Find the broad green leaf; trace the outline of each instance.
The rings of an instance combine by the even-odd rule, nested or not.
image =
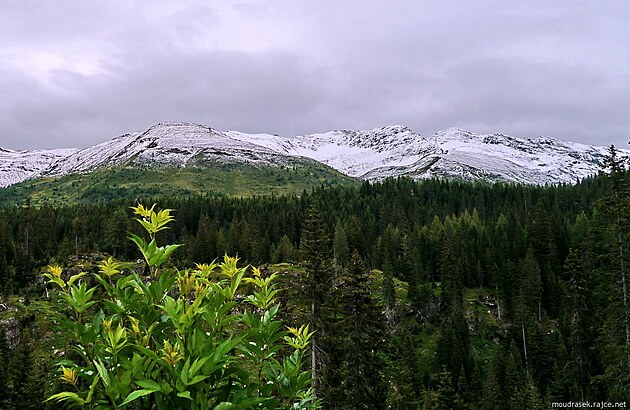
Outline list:
[[[130,393],[120,406],[124,406],[129,403],[139,398],[153,393],[160,390],[146,389],[139,389],[141,390],[136,390]]]
[[[180,392],[176,395],[179,397],[186,398],[190,400],[193,400],[189,391],[183,391],[185,392]]]
[[[144,380],[137,381],[134,383],[141,387],[148,390],[160,391],[161,390],[161,386],[155,381],[146,379]]]
[[[51,401],[55,401],[59,403],[64,402],[70,402],[71,405],[77,405],[81,406],[85,404],[85,400],[81,398],[78,394],[71,392],[63,392],[50,396],[45,402]]]
[[[214,407],[214,410],[227,410],[236,409],[235,405],[232,403],[227,402],[223,402]]]
[[[72,286],[74,283],[76,281],[82,277],[86,275],[86,273],[85,272],[81,272],[81,273],[74,275],[69,279],[68,284],[70,286]]]
[[[196,359],[190,367],[190,368],[189,372],[190,376],[195,376],[199,370],[210,358],[210,356],[204,356],[206,357]]]
[[[102,380],[103,380],[103,383],[107,388],[110,384],[110,379],[108,370],[105,367],[101,360],[102,359],[97,359],[97,360],[93,362]]]
[[[196,384],[210,377],[209,375],[197,375],[199,376],[195,376],[187,382],[185,383],[187,386],[191,386]]]

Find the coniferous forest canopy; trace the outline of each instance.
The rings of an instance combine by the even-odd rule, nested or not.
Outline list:
[[[324,187],[294,196],[258,196],[247,198],[220,196],[142,198],[141,203],[161,209],[173,209],[174,221],[157,235],[161,244],[182,244],[170,260],[179,269],[223,259],[224,254],[240,257],[239,266],[260,266],[264,278],[276,272],[283,325],[298,327],[307,323],[314,332],[303,366],[314,377],[313,388],[324,409],[415,409],[419,408],[522,409],[549,408],[552,402],[587,401],[619,402],[630,399],[630,321],[626,295],[630,226],[629,176],[620,163],[611,161],[611,174],[590,178],[574,186],[532,186],[429,180],[392,179],[353,187]],[[0,211],[0,409],[56,408],[59,404],[43,400],[65,389],[58,361],[72,357],[71,339],[54,317],[69,306],[57,300],[41,274],[52,264],[61,265],[65,276],[94,271],[110,256],[126,263],[120,270],[143,272],[142,254],[128,236],[144,234],[131,209],[139,200],[129,198],[105,203],[31,206],[5,206]],[[134,401],[130,408],[146,408],[146,402]]]

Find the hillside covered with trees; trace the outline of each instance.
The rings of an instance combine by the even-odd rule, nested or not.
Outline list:
[[[156,234],[161,244],[181,244],[167,262],[181,271],[231,255],[240,257],[239,265],[261,266],[260,278],[273,277],[278,284],[279,320],[294,330],[307,323],[313,332],[302,364],[312,378],[312,392],[324,409],[414,409],[418,408],[525,409],[548,408],[551,402],[586,401],[622,401],[630,398],[630,319],[628,313],[627,283],[630,225],[629,175],[613,155],[609,159],[611,172],[576,184],[543,187],[430,180],[417,182],[405,178],[352,186],[323,187],[291,196],[260,196],[241,198],[218,195],[142,198],[144,204],[156,203],[156,209],[173,209],[174,220]],[[137,242],[127,238],[146,234],[133,216],[136,198],[89,204],[7,206],[0,210],[0,318],[0,408],[15,409],[41,408],[46,398],[67,388],[59,378],[66,374],[55,363],[67,359],[76,343],[55,317],[73,308],[55,297],[52,286],[43,279],[49,265],[58,265],[64,281],[81,272],[96,273],[106,261],[118,261],[118,275],[152,275]],[[99,311],[90,305],[85,313],[92,321]],[[96,286],[88,275],[76,282]],[[278,350],[280,360],[290,353]],[[158,404],[145,401],[142,408]]]

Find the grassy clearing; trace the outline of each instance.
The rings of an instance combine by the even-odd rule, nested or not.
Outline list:
[[[34,206],[45,203],[56,205],[85,202],[104,202],[120,198],[130,198],[153,197],[166,195],[183,196],[218,194],[247,197],[257,195],[266,195],[299,194],[304,191],[320,186],[352,185],[357,183],[354,179],[347,177],[328,167],[316,165],[307,165],[296,167],[262,167],[246,165],[215,164],[204,168],[191,167],[181,168],[151,168],[125,167],[100,170],[89,173],[68,175],[60,178],[45,178],[24,182],[5,188],[0,188],[0,205],[23,204],[28,198]]]

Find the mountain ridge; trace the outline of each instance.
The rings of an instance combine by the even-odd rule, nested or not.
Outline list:
[[[5,149],[0,147],[0,187],[4,187],[19,182],[37,177],[55,162],[68,156],[78,151],[77,149],[19,150],[15,150]]]
[[[209,126],[184,122],[161,122],[142,131],[124,134],[81,150],[73,149],[14,151],[0,148],[0,187],[9,186],[22,181],[42,177],[55,177],[119,166],[146,167],[193,167],[202,168],[212,163],[227,164],[244,164],[269,167],[297,167],[315,162],[329,166],[347,176],[374,181],[388,177],[407,176],[417,179],[437,177],[470,180],[501,181],[532,184],[574,183],[601,170],[608,148],[558,140],[550,137],[521,138],[499,133],[491,134],[478,134],[459,128],[450,128],[426,137],[401,124],[366,130],[340,130],[290,137],[262,133],[252,134],[235,131],[219,131]],[[630,157],[630,151],[619,149],[621,157]]]

